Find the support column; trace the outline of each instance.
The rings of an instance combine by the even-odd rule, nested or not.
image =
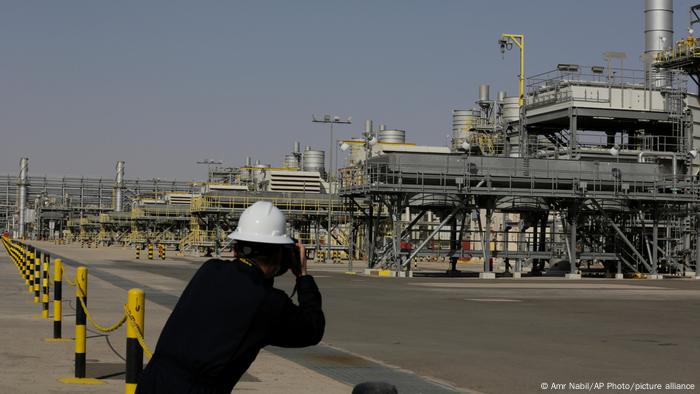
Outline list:
[[[696,216],[696,259],[695,266],[696,264],[695,275],[695,279],[699,279],[700,281],[700,215]]]
[[[577,246],[577,202],[573,202],[569,209],[569,226],[570,234],[569,238],[570,250],[570,272],[564,276],[568,279],[580,279],[581,275],[577,271],[576,265],[577,257],[576,244]]]
[[[577,132],[577,116],[575,110],[571,108],[569,116],[569,121],[570,137],[568,150],[569,152],[569,159],[573,159],[574,152],[576,148]]]
[[[450,239],[449,262],[449,267],[447,273],[452,274],[456,273],[456,268],[457,261],[458,257],[454,256],[455,251],[456,253],[458,240],[457,239],[457,225],[458,219],[456,214],[451,220],[450,225]]]
[[[483,235],[484,239],[483,246],[484,244],[484,272],[480,273],[480,278],[487,279],[495,279],[495,273],[492,271],[490,262],[492,257],[490,247],[491,249],[491,234],[492,220],[493,210],[489,205],[486,209],[486,217]]]
[[[652,259],[651,263],[652,271],[650,274],[655,275],[658,271],[658,215],[655,209],[653,218],[652,239]]]
[[[373,264],[374,256],[374,248],[373,229],[373,225],[374,205],[370,199],[369,210],[366,222],[366,241],[365,243],[368,251],[367,255],[368,263],[368,268],[372,268]]]

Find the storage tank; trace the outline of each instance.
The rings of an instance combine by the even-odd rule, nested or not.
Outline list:
[[[299,169],[299,161],[297,155],[293,153],[291,153],[284,156],[284,167],[291,169]]]
[[[505,97],[503,103],[503,107],[502,118],[504,123],[508,123],[515,122],[519,121],[520,116],[520,112],[519,97],[512,96],[514,97]]]
[[[303,171],[315,171],[319,172],[323,176],[325,176],[325,152],[321,150],[308,149],[304,151],[302,158],[302,167]]]
[[[406,134],[405,130],[388,129],[390,130],[383,130],[379,131],[378,135],[379,143],[394,143],[401,144],[405,143],[406,138]]]
[[[452,148],[455,150],[459,149],[462,143],[469,140],[472,132],[471,130],[475,127],[478,116],[478,112],[471,110],[453,110],[452,119]]]

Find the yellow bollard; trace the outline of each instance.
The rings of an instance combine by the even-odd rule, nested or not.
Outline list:
[[[85,378],[86,374],[86,312],[83,307],[83,303],[87,306],[88,276],[88,271],[87,267],[82,266],[77,268],[75,281],[76,285],[76,315],[75,338],[75,378]]]
[[[62,336],[62,279],[63,267],[61,259],[56,259],[54,262],[54,295],[53,310],[54,314],[53,337],[55,339],[60,339]]]
[[[49,318],[49,289],[48,276],[49,264],[46,260],[43,262],[42,285],[42,318]],[[44,255],[45,259],[49,255]]]
[[[143,370],[143,350],[137,338],[140,334],[143,338],[144,329],[145,301],[144,290],[135,288],[128,291],[127,311],[132,316],[127,316],[126,341],[126,363],[125,394],[134,394],[136,390],[138,380]],[[130,320],[133,316],[133,322]]]
[[[37,253],[37,254],[34,260],[35,261],[34,270],[34,282],[33,286],[34,294],[34,302],[39,304],[40,300],[40,288],[41,266],[41,254]]]
[[[149,243],[148,246],[148,260],[153,260],[154,254],[154,249],[153,244]]]
[[[35,256],[34,258],[33,248],[29,253],[28,257],[27,266],[27,273],[29,280],[28,286],[28,290],[30,294],[33,293],[34,273],[34,271],[32,261],[33,263]]]
[[[83,302],[87,307],[88,271],[86,267],[82,266],[77,268],[75,277],[76,289],[76,307],[75,344],[75,376],[71,378],[63,378],[59,380],[64,383],[81,384],[105,384],[98,379],[90,378],[86,378],[86,312],[83,306]]]

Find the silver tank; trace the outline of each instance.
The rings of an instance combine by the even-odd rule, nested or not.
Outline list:
[[[379,143],[396,143],[401,144],[405,143],[406,138],[406,134],[405,130],[388,129],[390,130],[382,130],[378,132]]]
[[[475,127],[478,116],[478,112],[471,110],[453,110],[452,119],[452,149],[459,149],[462,143],[470,139],[472,131],[469,131]]]
[[[292,169],[299,169],[299,161],[297,155],[296,155],[292,153],[290,154],[285,155],[284,160],[284,167]]]
[[[645,0],[645,53],[662,50],[673,46],[673,0]]]
[[[302,167],[303,171],[316,171],[322,174],[320,175],[325,175],[325,152],[321,150],[308,149],[303,152],[302,161]]]
[[[490,100],[490,86],[487,84],[481,84],[479,87],[479,101],[481,102],[485,102]]]
[[[502,118],[505,123],[518,122],[520,115],[520,111],[519,98],[514,96],[512,97],[505,97],[503,103],[503,107]]]

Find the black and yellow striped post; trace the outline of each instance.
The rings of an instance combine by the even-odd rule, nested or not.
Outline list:
[[[87,267],[81,266],[76,269],[75,282],[76,286],[76,304],[75,345],[75,377],[59,379],[62,383],[83,384],[104,384],[98,379],[90,378],[86,378],[86,327],[87,313],[82,304],[87,306],[88,272]]]
[[[42,275],[42,318],[49,319],[49,279],[48,275],[49,271],[49,263],[47,257],[50,257],[46,254],[44,254],[43,270]]]
[[[148,246],[148,260],[153,260],[154,255],[154,251],[153,244],[149,243]]]
[[[136,259],[140,259],[141,250],[142,246],[138,244],[137,244],[135,248],[136,250]]]
[[[40,289],[41,267],[41,254],[39,251],[36,255],[34,259],[35,264],[34,265],[34,270],[33,274],[34,278],[33,288],[34,292],[34,302],[39,304],[40,300]]]
[[[76,285],[76,315],[75,338],[75,378],[85,378],[86,374],[86,312],[82,305],[87,305],[88,277],[88,271],[87,267],[82,266],[77,268],[75,281]]]
[[[63,267],[61,259],[54,259],[54,290],[53,313],[54,317],[53,328],[53,339],[60,339],[62,336],[62,281]]]
[[[29,251],[27,245],[22,244],[22,274],[25,280],[25,285],[29,286],[29,278],[28,263]]]
[[[27,273],[29,281],[28,282],[28,290],[30,294],[33,293],[34,279],[34,263],[33,265],[34,259],[34,250],[32,246],[31,248],[28,256],[27,265]]]
[[[138,380],[143,370],[143,350],[138,340],[138,334],[143,338],[144,326],[145,303],[144,290],[135,288],[128,291],[127,312],[132,316],[127,316],[128,321],[126,331],[126,363],[125,394],[134,394],[136,390]]]
[[[165,260],[166,258],[166,249],[164,245],[159,244],[159,256],[161,260]]]

